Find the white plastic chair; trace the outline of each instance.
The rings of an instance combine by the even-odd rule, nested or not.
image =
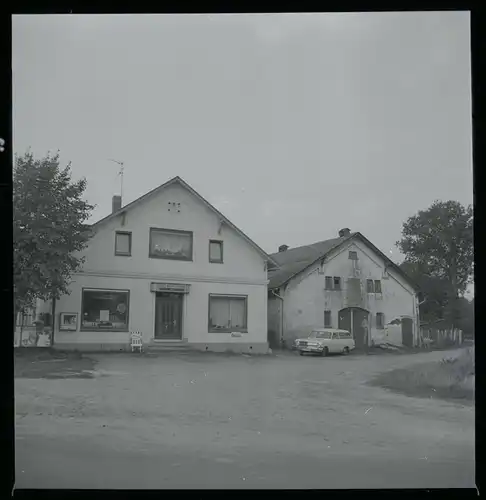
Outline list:
[[[135,349],[138,348],[140,353],[142,352],[143,345],[142,338],[142,333],[140,332],[131,332],[130,335],[131,346],[131,350],[133,353]]]

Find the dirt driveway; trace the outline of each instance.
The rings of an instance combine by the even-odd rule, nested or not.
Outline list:
[[[218,356],[207,354],[167,354],[151,357],[124,355],[99,355],[92,379],[16,379],[17,448],[16,465],[17,487],[114,488],[161,488],[190,487],[315,488],[474,487],[474,408],[437,400],[412,398],[364,385],[375,374],[421,361],[442,358],[445,353],[433,352],[409,356],[360,356],[317,358],[288,355],[273,357]]]

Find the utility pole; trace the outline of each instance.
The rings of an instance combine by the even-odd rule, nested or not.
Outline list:
[[[123,184],[124,166],[124,162],[112,159],[108,159],[108,161],[111,161],[120,165],[120,169],[118,173],[118,174],[120,177],[120,195],[122,198],[123,200]]]

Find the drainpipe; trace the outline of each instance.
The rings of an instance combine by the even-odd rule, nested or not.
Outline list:
[[[283,336],[283,325],[284,315],[283,313],[284,299],[273,290],[271,290],[272,294],[276,297],[281,300],[281,309],[280,328],[280,340],[281,348],[283,345],[283,341],[284,343]]]

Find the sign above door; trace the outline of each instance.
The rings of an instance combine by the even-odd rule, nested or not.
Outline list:
[[[167,292],[178,293],[189,294],[190,284],[170,283],[159,283],[151,282],[151,292]]]

